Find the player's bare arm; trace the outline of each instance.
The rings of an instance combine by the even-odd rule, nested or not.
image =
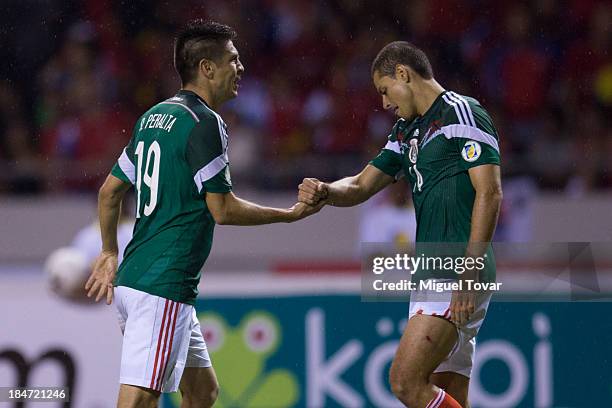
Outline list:
[[[487,164],[468,169],[470,180],[475,190],[475,199],[473,207],[470,236],[468,246],[468,254],[475,256],[482,256],[486,250],[487,244],[491,243],[496,226],[500,209],[501,202],[503,197],[501,183],[500,166],[492,164]]]
[[[313,178],[306,178],[299,186],[298,198],[300,202],[312,205],[319,202],[319,200],[326,200],[328,205],[339,207],[348,207],[357,205],[367,200],[394,181],[393,177],[386,174],[372,165],[367,165],[359,174],[341,179],[331,183],[325,183]]]
[[[495,230],[502,200],[502,195],[500,167],[492,164],[487,164],[468,169],[470,179],[475,191],[475,198],[472,212],[470,236],[466,253],[466,257],[482,257],[491,241]],[[474,311],[475,305],[475,293],[465,292],[454,292],[450,308],[452,321],[457,324],[462,324],[466,322]],[[477,279],[478,277],[475,271],[467,271],[463,274],[462,279]]]
[[[125,194],[131,185],[110,174],[100,189],[98,199],[98,209],[102,242],[102,251],[96,260],[90,277],[86,283],[85,288],[88,292],[88,297],[96,295],[95,300],[96,302],[105,296],[107,304],[111,305],[113,294],[113,282],[117,269],[118,246],[117,239],[117,228],[121,212],[121,203]]]
[[[317,205],[310,205],[303,203],[297,203],[290,208],[286,209],[266,207],[244,200],[231,193],[206,193],[206,203],[216,223],[223,225],[240,225],[244,226],[268,224],[273,223],[287,223],[296,221],[318,212],[327,203],[323,200],[318,202]]]

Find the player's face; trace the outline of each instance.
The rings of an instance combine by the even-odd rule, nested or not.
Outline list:
[[[217,66],[217,75],[218,90],[221,95],[223,100],[228,100],[237,96],[238,92],[239,82],[244,71],[244,67],[240,61],[238,52],[232,41],[227,41],[225,51]]]
[[[393,77],[385,75],[380,75],[377,70],[373,76],[373,80],[375,88],[382,97],[382,105],[385,110],[393,110],[396,116],[411,120],[416,114],[413,93],[406,81],[397,76]]]

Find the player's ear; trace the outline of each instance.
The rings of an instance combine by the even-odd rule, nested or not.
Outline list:
[[[216,68],[216,64],[211,60],[207,59],[201,59],[199,65],[199,70],[205,77],[209,79],[213,79],[214,75],[214,72]]]
[[[404,82],[409,83],[411,80],[411,74],[409,70],[405,65],[399,64],[397,65],[396,66],[395,73],[395,77],[400,80]]]

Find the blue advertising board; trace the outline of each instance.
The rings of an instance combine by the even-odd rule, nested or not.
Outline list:
[[[408,306],[404,303],[363,303],[358,295],[335,295],[331,296],[300,296],[248,298],[215,298],[199,299],[197,305],[198,313],[222,390],[216,407],[402,407],[390,391],[388,381],[389,367],[406,321]],[[608,303],[493,303],[479,336],[470,399],[473,407],[535,407],[542,408],[563,407],[612,406],[612,378],[610,353],[612,346],[612,305]],[[166,397],[165,406],[178,406],[179,396]]]

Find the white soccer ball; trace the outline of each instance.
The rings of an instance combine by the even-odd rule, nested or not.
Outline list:
[[[60,295],[67,297],[74,297],[84,292],[84,285],[88,277],[90,270],[90,266],[87,261],[86,255],[77,249],[70,247],[64,247],[56,250],[51,253],[46,260],[44,268],[50,285],[53,290]]]

